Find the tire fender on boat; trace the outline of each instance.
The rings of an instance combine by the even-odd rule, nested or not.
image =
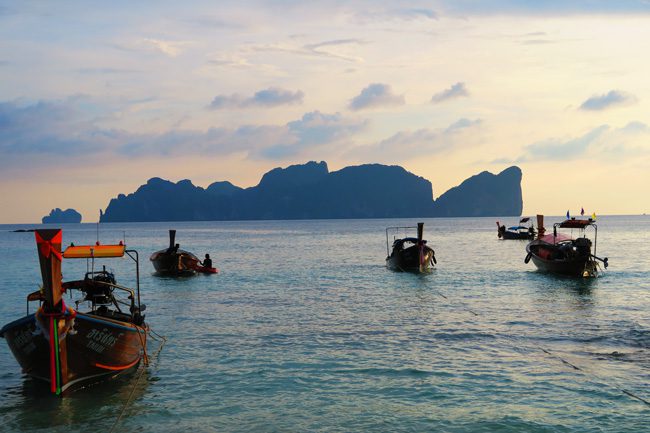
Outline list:
[[[528,264],[532,256],[532,253],[529,252],[525,258],[524,261],[524,263]]]

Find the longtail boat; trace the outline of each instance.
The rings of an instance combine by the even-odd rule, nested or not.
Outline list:
[[[35,232],[39,260],[43,284],[42,289],[27,295],[27,315],[4,326],[0,331],[0,336],[5,339],[25,374],[50,383],[50,392],[59,395],[136,369],[142,359],[147,360],[146,348],[149,329],[144,320],[145,305],[140,303],[138,254],[136,250],[128,250],[122,242],[116,245],[98,245],[70,246],[61,253],[62,233],[60,229],[42,229]],[[95,270],[95,259],[119,258],[126,255],[135,262],[136,282],[135,290],[117,284],[114,275],[104,268]],[[62,282],[61,268],[64,259],[87,259],[87,272],[82,280]],[[77,291],[81,298],[74,301],[75,307],[66,304],[62,294]],[[38,301],[40,306],[34,314],[29,312],[29,303]],[[80,303],[86,308],[81,312]]]
[[[200,261],[193,253],[180,249],[179,244],[175,243],[176,230],[169,230],[169,247],[165,249],[155,252],[149,257],[157,273],[175,276],[186,276],[195,274]]]
[[[506,228],[506,225],[501,225],[499,221],[496,222],[498,229],[497,234],[499,239],[510,240],[531,240],[535,238],[536,232],[529,217],[524,217],[519,220],[519,225]],[[522,225],[528,223],[530,224],[528,226]]]
[[[386,230],[386,245],[387,249],[386,266],[390,269],[397,271],[421,273],[427,271],[437,263],[434,250],[427,245],[427,241],[423,239],[423,229],[424,223],[418,223],[417,227],[388,227]],[[403,230],[411,230],[417,228],[417,237],[397,237],[396,234]],[[393,234],[392,245],[392,251],[389,250],[390,241],[388,235]]]
[[[543,216],[538,215],[540,236],[526,246],[527,255],[524,260],[527,264],[531,259],[539,270],[554,273],[571,276],[596,277],[600,267],[599,262],[608,268],[608,259],[596,256],[597,226],[593,219],[579,219],[571,218],[553,225],[553,233],[545,235],[543,225]],[[578,230],[579,235],[575,238],[565,233],[559,232],[558,229]],[[593,228],[594,234],[594,243],[586,236],[586,228]]]

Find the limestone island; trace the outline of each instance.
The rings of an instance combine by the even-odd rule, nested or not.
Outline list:
[[[64,211],[59,208],[51,210],[50,214],[42,218],[42,224],[63,223],[80,223],[82,220],[82,215],[74,209],[67,209]]]

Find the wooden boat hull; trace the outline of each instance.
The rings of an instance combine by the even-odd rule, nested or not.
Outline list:
[[[145,353],[147,333],[146,328],[136,326],[130,323],[110,319],[94,314],[76,313],[76,316],[60,320],[59,331],[59,346],[67,348],[61,354],[61,392],[70,391],[121,374],[134,370],[138,365]],[[45,319],[37,313],[21,318],[4,326],[0,332],[0,336],[4,337],[24,373],[38,379],[50,382],[51,375],[49,333]]]
[[[422,267],[420,267],[420,257],[418,245],[414,245],[398,252],[394,252],[386,258],[386,266],[392,270],[402,272],[412,272],[416,273],[429,271],[432,266],[434,252],[431,248],[424,246]]]
[[[531,260],[538,270],[545,272],[553,273],[563,275],[580,277],[585,276],[586,271],[588,276],[594,276],[597,272],[597,266],[589,254],[576,255],[572,257],[567,257],[556,252],[560,249],[550,244],[540,243],[537,241],[533,241],[526,248],[528,255],[525,261]]]
[[[171,253],[166,250],[162,250],[152,254],[150,259],[157,273],[179,276],[190,275],[195,274],[199,260],[192,254],[184,251],[172,252]]]
[[[509,231],[505,231],[500,233],[501,234],[501,238],[507,240],[530,240],[534,239],[535,235],[534,233],[520,233]]]

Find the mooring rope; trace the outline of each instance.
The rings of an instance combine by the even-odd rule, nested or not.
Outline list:
[[[149,358],[146,354],[146,348],[143,348],[144,350],[143,354],[146,361],[144,366],[140,366],[140,371],[135,381],[134,382],[128,397],[109,432],[113,433],[119,424],[127,409],[131,404],[133,396],[136,390],[140,380],[147,368],[146,368],[149,364]],[[155,340],[161,342],[157,350],[153,356],[156,360],[167,340],[166,337],[160,335],[151,329],[150,328],[148,334]]]
[[[548,355],[557,359],[566,365],[576,370],[592,376],[611,388],[615,389],[624,394],[650,407],[650,401],[649,401],[622,387],[604,380],[594,373],[589,371],[583,367],[582,368],[560,356],[549,349],[542,346],[536,343],[532,343],[536,348]],[[479,316],[480,315],[461,302],[456,302],[463,309],[475,316]],[[449,300],[449,297],[437,290],[433,289],[434,292],[444,299]],[[505,333],[506,337],[511,340],[515,340],[514,336]]]

